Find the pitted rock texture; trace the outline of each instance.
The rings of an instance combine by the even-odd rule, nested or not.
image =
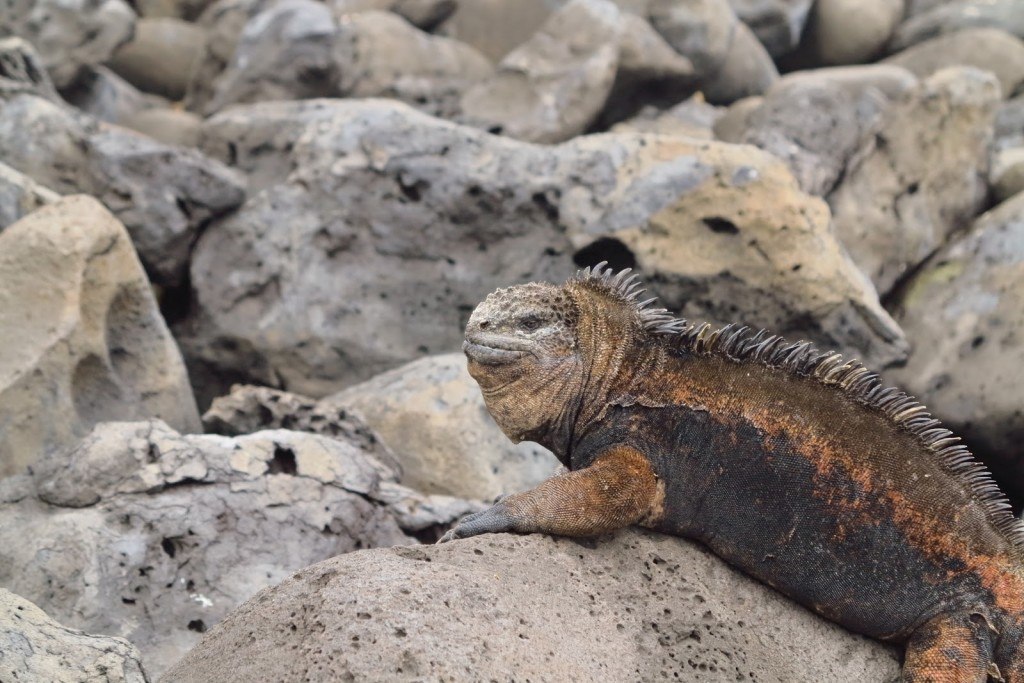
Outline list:
[[[883,296],[911,269],[918,265],[959,229],[965,229],[986,203],[989,154],[995,112],[1000,99],[998,84],[991,74],[969,67],[945,69],[924,80],[913,93],[889,109],[882,123],[864,142],[830,199],[837,233],[856,262],[871,278]]]
[[[213,435],[181,436],[159,421],[101,424],[74,448],[57,454],[38,466],[34,486],[0,504],[0,584],[37,603],[62,622],[90,631],[124,636],[139,647],[151,672],[158,675],[197,641],[199,635],[260,589],[280,581],[295,570],[331,556],[360,548],[415,543],[414,533],[435,541],[438,528],[481,505],[442,496],[424,496],[396,483],[396,473],[351,442],[278,429],[236,438]]]
[[[94,635],[66,627],[58,623],[29,601],[0,587],[0,680],[15,683],[81,681],[112,683],[149,683],[138,649],[124,639]]]
[[[534,443],[512,444],[496,425],[484,405],[478,386],[468,373],[464,356],[460,353],[434,356],[414,361],[319,401],[263,387],[235,386],[229,395],[217,398],[202,418],[208,430],[223,434],[238,434],[279,427],[361,440],[364,449],[374,449],[374,457],[393,464],[401,474],[400,483],[424,492],[487,500],[534,487],[560,470],[559,462],[548,450]]]
[[[194,150],[169,146],[117,126],[104,126],[89,116],[42,98],[26,94],[0,101],[0,155],[6,164],[61,194],[84,193],[98,197],[125,225],[153,282],[167,286],[180,285],[185,277],[192,242],[205,222],[241,203],[244,197],[243,180],[232,170]]]
[[[1019,194],[978,218],[968,234],[937,252],[907,285],[898,303],[898,317],[917,344],[906,366],[891,371],[888,376],[916,395],[955,432],[964,436],[969,446],[991,467],[1001,486],[1016,497],[1024,496],[1024,405],[1021,400],[1020,368],[1024,366],[1024,194]]]
[[[0,98],[8,98],[17,94],[28,93],[59,102],[59,97],[53,84],[38,53],[30,43],[19,37],[0,38]]]
[[[199,417],[178,349],[165,324],[126,230],[105,208],[92,198],[76,195],[48,205],[0,232],[0,380],[0,477],[20,472],[51,450],[72,444],[101,420],[159,417],[183,431],[201,431]]]
[[[119,46],[131,38],[136,18],[129,4],[122,0],[5,0],[3,14],[0,18],[0,36],[17,35],[31,42],[42,56],[43,62],[58,88],[70,86],[78,76],[83,67],[97,65],[107,60]]]
[[[677,538],[629,530],[613,538],[584,543],[544,536],[487,535],[446,545],[359,552],[318,563],[254,597],[213,630],[161,679],[166,683],[268,679],[284,681],[385,679],[390,680],[503,680],[514,670],[517,679],[541,681],[659,680],[791,682],[897,681],[898,657],[891,649],[844,631],[733,570],[700,547]]]
[[[638,266],[669,306],[692,318],[745,322],[841,348],[880,366],[902,356],[904,337],[832,236],[826,204],[801,192],[782,163],[753,148],[665,137],[617,134],[584,137],[556,147],[528,145],[432,119],[395,103],[314,101],[237,108],[211,119],[204,127],[203,149],[220,158],[232,158],[259,190],[237,214],[211,225],[197,244],[191,269],[199,309],[176,329],[195,377],[221,378],[222,385],[198,390],[202,396],[221,395],[232,382],[248,381],[319,397],[425,354],[457,349],[469,310],[495,287],[531,280],[561,281],[579,266],[609,259],[614,267]]]

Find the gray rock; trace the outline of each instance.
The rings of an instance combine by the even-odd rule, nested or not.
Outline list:
[[[352,13],[336,24],[326,6],[312,0],[283,0],[247,23],[231,62],[214,85],[214,93],[204,110],[210,114],[230,104],[277,99],[304,99],[327,96],[390,96],[435,113],[451,114],[456,111],[458,99],[466,88],[490,74],[493,68],[487,59],[472,48],[457,41],[424,33],[395,14],[375,11]]]
[[[820,197],[828,194],[842,175],[854,153],[858,150],[865,135],[871,132],[890,103],[877,89],[845,87],[822,80],[816,83],[805,80],[792,80],[785,87],[773,88],[760,106],[747,116],[745,129],[737,141],[758,146],[786,162],[804,191]]]
[[[395,0],[389,9],[417,27],[427,31],[432,30],[456,11],[458,4],[455,0]]]
[[[0,673],[5,681],[103,681],[109,683],[148,683],[149,679],[144,668],[138,650],[124,639],[93,635],[63,626],[49,617],[34,604],[0,587]]]
[[[697,78],[707,78],[719,71],[727,58],[739,23],[727,0],[698,0],[682,3],[671,0],[650,0],[647,10],[648,20],[675,50],[692,61]]]
[[[991,28],[977,28],[958,31],[924,41],[885,59],[884,63],[894,64],[905,68],[923,78],[943,68],[959,65],[971,66],[992,72],[999,81],[1004,96],[1010,96],[1024,80],[1024,42],[1003,30]]]
[[[892,649],[852,634],[813,615],[759,583],[736,572],[697,545],[672,537],[630,530],[584,547],[571,540],[543,536],[487,535],[447,545],[367,551],[335,558],[306,569],[245,603],[167,673],[166,683],[265,679],[297,682],[311,671],[323,679],[452,680],[505,680],[511,670],[524,680],[659,680],[663,678],[698,681],[895,681],[899,674],[898,658]]]
[[[994,125],[995,149],[1024,145],[1024,93],[1003,103],[997,112]]]
[[[135,14],[124,0],[6,0],[0,24],[0,37],[17,35],[31,42],[42,57],[43,62],[58,89],[72,84],[83,67],[97,65],[107,60],[121,44],[130,39],[134,30]]]
[[[675,51],[645,19],[635,14],[622,13],[621,18],[622,23],[620,35],[618,70],[617,79],[621,81],[645,83],[653,81],[666,81],[670,83],[685,84],[691,82],[694,76],[694,68],[689,59]]]
[[[61,196],[38,183],[10,167],[0,163],[0,231],[41,207],[56,202]]]
[[[707,103],[700,93],[665,111],[648,106],[636,116],[613,127],[611,132],[629,132],[662,134],[701,139],[714,139],[713,127],[726,110]]]
[[[1024,495],[1024,418],[1020,396],[1020,372],[1024,357],[1024,194],[1019,194],[979,218],[966,236],[942,249],[910,280],[899,302],[897,315],[916,345],[906,366],[889,372],[889,377],[917,395],[935,414],[966,439],[969,446],[989,464],[1004,490],[1017,497]]]
[[[793,50],[799,43],[813,0],[729,0],[730,4],[740,20],[750,27],[767,50],[774,57],[779,57]]]
[[[891,107],[875,135],[869,138],[847,170],[846,175],[830,197],[837,232],[858,265],[870,276],[880,293],[887,293],[909,269],[920,263],[958,229],[965,228],[985,204],[987,189],[988,153],[995,110],[999,102],[999,86],[991,74],[965,67],[943,70],[926,79],[912,97]]]
[[[219,77],[233,57],[243,30],[250,19],[275,5],[280,0],[217,0],[201,14],[195,22],[205,30],[207,37],[205,46],[200,50],[186,91],[185,104],[189,110],[200,112],[205,111]]]
[[[1024,191],[1024,147],[1007,147],[997,151],[993,154],[990,178],[993,193],[997,201],[1003,201],[1019,193]]]
[[[165,325],[125,229],[94,198],[69,197],[42,208],[0,232],[0,433],[0,477],[21,472],[48,451],[69,445],[100,421],[157,416],[186,431],[202,430],[179,352]]]
[[[900,100],[919,85],[919,79],[908,70],[897,66],[885,64],[872,64],[870,65],[840,66],[790,72],[781,77],[771,89],[770,94],[793,86],[810,87],[838,87],[846,91],[855,98],[862,98],[868,90],[875,90],[892,102]]]
[[[474,0],[470,2],[459,2],[455,11],[439,28],[440,32],[474,47],[494,62],[498,62],[514,49],[531,38],[550,16],[552,12],[565,4],[565,0],[517,0],[513,3],[503,0]]]
[[[724,113],[717,119],[713,127],[714,137],[721,141],[740,145],[749,125],[749,119],[763,104],[764,98],[760,96],[752,96],[738,100],[725,109]]]
[[[1024,15],[1019,0],[973,0],[942,4],[910,18],[898,27],[889,46],[890,51],[901,50],[928,39],[967,28],[991,27],[998,28],[1013,34],[1020,38],[1024,38]]]
[[[316,101],[299,103],[270,103],[225,111],[204,125],[204,149],[232,154],[262,189],[237,213],[210,226],[199,241],[191,265],[198,308],[177,330],[196,375],[222,379],[203,395],[222,395],[227,384],[247,380],[319,397],[423,355],[458,349],[467,313],[493,288],[527,280],[561,281],[575,270],[569,255],[582,265],[608,258],[618,267],[633,265],[658,278],[651,289],[689,317],[746,322],[843,348],[880,366],[901,355],[902,336],[829,231],[827,206],[800,192],[783,165],[755,149],[665,137],[616,134],[582,137],[554,148],[525,144],[430,118],[396,103],[380,101]]]
[[[164,98],[142,92],[105,66],[84,68],[80,76],[72,86],[63,90],[60,95],[76,108],[98,120],[114,124],[122,124],[146,109],[167,107],[171,104]]]
[[[419,491],[480,499],[489,499],[532,488],[558,471],[560,466],[555,456],[541,446],[531,443],[512,444],[495,424],[486,409],[478,386],[468,373],[462,352],[420,359],[321,400],[322,409],[337,407],[352,411],[363,417],[395,454],[402,467],[402,483]]]
[[[601,111],[611,91],[616,73],[622,23],[617,7],[606,0],[573,0],[549,18],[534,36],[511,52],[500,62],[494,75],[469,89],[461,100],[462,121],[518,139],[536,142],[560,142],[582,133]]]
[[[893,34],[904,14],[904,0],[818,0],[815,4],[807,27],[806,42],[811,57],[822,65],[856,64],[869,61],[881,53]]]
[[[908,18],[927,12],[939,7],[957,1],[955,0],[906,0],[906,8],[905,15]]]
[[[163,145],[141,135],[113,126],[100,126],[93,119],[40,98],[24,95],[0,102],[0,155],[10,166],[63,195],[79,192],[95,195],[126,225],[152,279],[159,285],[179,285],[187,268],[190,245],[202,224],[240,203],[244,195],[241,179],[235,172],[195,151]],[[26,128],[36,131],[35,135],[25,136]]]
[[[395,483],[395,473],[353,444],[315,435],[276,430],[235,438],[212,435],[181,436],[159,421],[99,424],[78,446],[39,465],[35,492],[15,502],[0,505],[0,584],[30,599],[70,626],[129,638],[140,649],[151,672],[157,676],[197,641],[202,633],[259,590],[316,561],[360,548],[415,543],[414,533],[435,540],[435,529],[482,505],[439,496],[424,496]]]
[[[31,44],[20,37],[0,38],[0,98],[7,98],[19,94],[31,94],[55,101],[59,101],[59,96],[38,54]]]
[[[202,118],[195,113],[183,110],[159,107],[151,107],[135,113],[125,118],[123,122],[124,126],[166,145],[185,147],[197,147],[199,143],[200,131],[202,124]]]
[[[175,18],[143,18],[137,22],[133,38],[119,48],[107,63],[112,70],[143,91],[157,94],[176,100],[184,97],[190,78],[206,43],[206,34],[201,26]]]
[[[707,100],[715,104],[729,104],[745,97],[763,94],[780,76],[770,56],[750,29],[744,24],[740,23],[735,27],[733,40],[723,64],[712,76],[703,78],[700,86]]]

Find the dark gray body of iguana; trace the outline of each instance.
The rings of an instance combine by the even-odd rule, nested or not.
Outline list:
[[[909,396],[883,386],[861,365],[759,332],[691,326],[637,300],[637,283],[597,266],[559,286],[535,283],[498,290],[476,308],[467,326],[464,349],[492,416],[511,439],[537,441],[552,450],[571,471],[462,520],[443,540],[499,531],[538,532],[575,536],[602,534],[633,524],[702,541],[722,558],[822,615],[862,634],[907,645],[903,673],[906,681],[1024,683],[1024,532],[985,470],[956,439]]]

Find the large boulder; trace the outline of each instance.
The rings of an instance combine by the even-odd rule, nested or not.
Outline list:
[[[194,150],[169,146],[120,127],[101,125],[92,118],[40,97],[22,94],[0,102],[0,157],[10,166],[61,194],[84,193],[97,197],[125,224],[154,283],[169,286],[180,285],[184,278],[192,242],[205,222],[241,203],[244,196],[243,181],[234,171]]]
[[[215,435],[182,436],[158,421],[100,424],[77,446],[41,462],[32,485],[19,476],[0,482],[0,584],[35,602],[60,621],[84,630],[126,637],[140,649],[151,672],[158,675],[190,648],[204,632],[259,590],[312,563],[360,548],[416,543],[415,534],[432,541],[446,524],[481,505],[444,497],[422,495],[395,483],[396,473],[352,442],[277,429],[232,439]]]
[[[831,232],[826,204],[802,193],[782,163],[754,148],[658,136],[611,134],[582,137],[556,147],[530,145],[430,118],[390,101],[317,101],[301,103],[270,103],[231,110],[209,120],[204,129],[204,149],[233,159],[263,188],[238,212],[209,226],[197,246],[191,268],[197,308],[177,329],[196,374],[222,382],[201,393],[210,397],[243,379],[319,397],[423,355],[458,349],[468,312],[495,287],[531,280],[561,281],[579,266],[609,259],[615,267],[638,266],[667,304],[691,317],[746,322],[844,349],[881,366],[902,355],[903,334],[879,305],[870,285],[849,261]]]
[[[989,146],[992,138],[994,113],[1000,100],[999,86],[992,75],[972,68],[950,68],[927,78],[910,96],[890,108],[879,128],[867,139],[829,200],[833,210],[836,230],[857,264],[869,275],[880,293],[888,293],[906,272],[924,260],[956,230],[965,228],[986,203]]]
[[[818,0],[814,5],[805,38],[805,43],[812,58],[822,65],[856,64],[869,61],[881,52],[889,41],[904,13],[904,0]]]
[[[0,18],[0,36],[17,35],[30,41],[43,57],[43,62],[57,86],[61,88],[71,85],[84,67],[96,65],[106,61],[120,45],[131,38],[136,18],[129,4],[122,0],[8,0],[4,4],[4,11]]]
[[[299,681],[313,677],[324,680],[505,680],[511,671],[522,680],[670,680],[791,682],[896,681],[900,671],[895,651],[828,623],[761,584],[736,572],[701,547],[678,538],[630,530],[609,539],[587,544],[545,536],[486,535],[447,545],[358,552],[320,563],[257,595],[215,628],[162,678],[165,683],[260,680]]]
[[[885,59],[884,62],[906,68],[922,78],[948,67],[964,65],[992,72],[998,80],[1004,96],[1010,96],[1024,80],[1024,41],[1001,29],[993,28],[969,28],[941,35],[914,45]]]
[[[601,112],[614,84],[619,56],[619,45],[623,22],[615,5],[607,0],[574,0],[555,12],[531,38],[504,57],[493,75],[467,90],[461,101],[461,119],[466,123],[522,140],[538,142],[560,142],[582,133]]]
[[[897,315],[915,346],[906,366],[891,371],[888,376],[918,396],[934,413],[967,439],[967,443],[989,464],[1002,487],[1019,500],[1024,499],[1024,408],[1021,401],[1020,367],[1024,367],[1024,194],[1019,194],[979,218],[966,236],[939,251],[909,282],[897,304]]]
[[[123,639],[90,634],[63,626],[49,617],[33,603],[10,592],[0,588],[0,677],[5,681],[24,682],[102,681],[106,683],[149,683],[138,649]]]
[[[46,452],[71,444],[102,420],[159,417],[183,431],[201,431],[199,418],[178,348],[168,332],[124,226],[94,199],[77,195],[42,208],[0,232],[0,477],[22,471]]]
[[[486,500],[531,488],[559,471],[559,463],[547,449],[533,443],[512,444],[493,421],[484,404],[478,386],[468,373],[462,353],[434,356],[414,361],[333,395],[317,400],[263,387],[235,385],[230,394],[216,399],[202,418],[209,432],[237,434],[282,427],[351,439],[359,431],[352,424],[363,425],[373,430],[361,437],[386,454],[387,462],[394,462],[401,473],[400,482],[419,491]]]
[[[230,62],[212,85],[212,95],[202,109],[209,114],[232,104],[277,99],[302,99],[345,96],[355,97],[390,96],[438,114],[454,114],[460,95],[472,84],[492,73],[491,63],[470,46],[448,38],[427,34],[394,13],[374,11],[356,12],[335,20],[327,6],[312,0],[280,0],[245,24]]]
[[[132,39],[120,47],[108,62],[111,69],[145,92],[154,93],[176,100],[183,97],[207,39],[206,33],[201,26],[174,17],[142,18],[137,22]]]

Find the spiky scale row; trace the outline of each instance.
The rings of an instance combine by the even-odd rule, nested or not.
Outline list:
[[[697,355],[722,355],[736,362],[756,362],[836,387],[858,402],[885,415],[888,419],[911,434],[937,458],[945,470],[962,482],[993,525],[1024,556],[1024,523],[1013,516],[1009,503],[983,464],[976,460],[960,439],[929,414],[926,408],[913,397],[893,387],[885,387],[878,376],[856,360],[844,361],[841,355],[833,351],[819,352],[809,341],[791,343],[762,329],[752,333],[748,326],[731,324],[715,330],[707,323],[695,324],[676,318],[666,308],[650,308],[656,297],[638,303],[637,298],[643,290],[637,276],[629,268],[617,273],[602,262],[577,273],[575,280],[599,285],[608,294],[633,307],[643,328],[654,335],[674,337],[683,349]]]

